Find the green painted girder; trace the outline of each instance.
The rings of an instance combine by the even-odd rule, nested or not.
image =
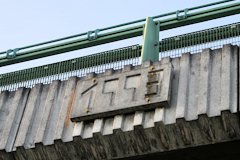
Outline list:
[[[23,52],[17,53],[15,58],[9,59],[5,57],[0,58],[0,66],[5,66],[11,64],[22,62],[34,59],[50,56],[71,51],[103,44],[107,43],[121,40],[135,37],[143,35],[144,24],[132,27],[109,32],[103,34],[99,34],[99,38],[95,40],[89,41],[87,37],[58,44],[39,48]],[[232,4],[218,7],[209,9],[188,14],[186,19],[178,20],[176,17],[157,21],[160,22],[160,27],[161,31],[192,24],[210,20],[240,13],[240,2]],[[156,16],[152,18],[158,18],[162,16]],[[169,14],[164,14],[167,15]],[[137,22],[139,21],[134,21]]]
[[[154,22],[152,18],[153,17],[148,17],[146,20],[145,28],[144,29],[143,42],[141,54],[141,63],[145,61],[150,61],[154,62],[159,61],[159,25],[160,27],[159,22]]]

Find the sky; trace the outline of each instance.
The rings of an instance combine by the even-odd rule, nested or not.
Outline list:
[[[60,38],[93,30],[140,19],[178,10],[192,7],[209,3],[215,2],[218,0],[136,0],[102,0],[100,1],[94,0],[17,0],[0,0],[0,52],[3,51],[33,44]],[[26,68],[52,63],[63,60],[82,56],[112,49],[120,48],[126,46],[142,43],[142,37],[135,38],[81,50],[70,52],[56,56],[49,57],[4,67],[0,67],[0,74]],[[160,32],[160,39],[177,35],[232,23],[239,22],[240,18],[238,15],[228,17],[206,22],[196,25],[192,25],[167,31]],[[239,0],[235,0],[234,2],[239,2]]]

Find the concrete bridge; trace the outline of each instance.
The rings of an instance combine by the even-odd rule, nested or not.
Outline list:
[[[0,96],[0,160],[20,160],[29,159],[33,160],[46,159],[62,159],[66,160],[73,159],[143,159],[147,158],[176,159],[237,159],[240,155],[239,151],[240,141],[239,100],[239,46],[224,45],[222,49],[215,50],[205,49],[200,53],[196,54],[185,53],[180,58],[165,58],[160,62],[153,63],[146,61],[140,66],[126,66],[121,70],[107,70],[102,74],[96,75],[92,73],[83,78],[73,77],[66,81],[53,81],[50,85],[37,84],[33,89],[21,88],[13,92],[3,91]]]

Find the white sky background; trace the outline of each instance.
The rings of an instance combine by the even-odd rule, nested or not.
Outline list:
[[[149,16],[153,16],[182,9],[193,7],[209,3],[215,2],[218,0],[117,0],[38,0],[0,0],[0,52],[3,51],[33,44],[51,40],[85,32],[118,24],[141,19]],[[10,72],[17,70],[60,61],[98,52],[122,47],[142,43],[142,37],[136,38],[90,48],[67,53],[55,56],[36,60],[14,65],[4,67],[0,67],[0,73]],[[164,38],[172,36],[222,25],[238,22],[240,21],[240,14],[234,16],[223,18],[217,20],[200,23],[201,24],[183,27],[168,31],[160,32],[160,38]],[[232,3],[239,2],[239,0],[236,0]]]

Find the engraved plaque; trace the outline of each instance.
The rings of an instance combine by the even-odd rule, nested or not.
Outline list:
[[[71,116],[71,120],[73,121],[92,120],[90,119],[100,118],[117,115],[117,114],[130,113],[139,110],[145,110],[152,109],[158,107],[165,107],[169,106],[170,98],[171,70],[171,64],[158,65],[154,65],[154,67],[149,67],[151,66],[144,64],[141,68],[135,69],[128,66],[120,72],[115,73],[112,71],[108,71],[104,74],[96,76],[94,83],[89,77],[79,80],[76,89],[76,93],[74,98],[72,111]]]

